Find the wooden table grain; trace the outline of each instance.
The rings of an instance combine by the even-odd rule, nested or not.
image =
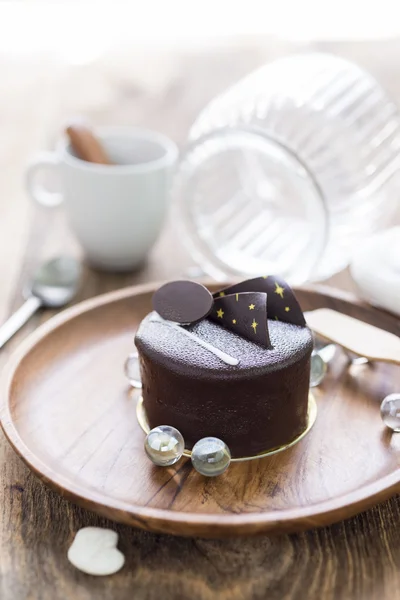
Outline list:
[[[78,508],[45,487],[24,465],[0,433],[0,600],[132,599],[205,600],[280,599],[391,599],[400,597],[400,502],[395,498],[357,517],[330,527],[297,535],[224,540],[185,539],[153,534],[118,525]],[[66,226],[62,209],[51,211],[31,206],[22,191],[20,182],[25,161],[31,153],[53,143],[55,133],[69,112],[81,110],[95,123],[135,123],[160,129],[182,143],[189,124],[208,99],[253,68],[278,55],[305,47],[263,40],[247,42],[200,52],[170,56],[167,76],[165,59],[159,67],[163,71],[164,85],[141,85],[140,80],[111,76],[102,64],[96,63],[86,70],[59,75],[41,71],[42,80],[24,75],[21,65],[11,75],[5,70],[7,87],[0,101],[0,133],[7,132],[0,143],[0,203],[1,237],[0,271],[2,279],[0,294],[0,319],[4,319],[21,304],[21,290],[29,274],[43,258],[62,252],[80,253]],[[104,274],[85,267],[84,283],[77,301],[135,283],[181,275],[192,263],[173,234],[169,223],[144,269],[138,273],[125,275]],[[110,526],[120,534],[119,546],[126,556],[126,565],[117,575],[104,578],[91,577],[77,571],[67,562],[66,553],[77,529],[90,525]],[[396,63],[400,41],[391,40],[387,42],[314,44],[312,49],[327,49],[355,59],[370,69],[400,103],[399,67]],[[37,325],[52,315],[46,310],[33,319],[0,354],[2,368],[9,355]],[[17,103],[10,90],[21,90],[21,80],[32,102],[29,116],[23,102]],[[98,86],[96,102],[83,96],[82,83],[85,79]],[[329,282],[345,289],[352,287],[348,275],[343,272]],[[52,105],[46,98],[51,89]],[[14,127],[8,129],[10,114]]]

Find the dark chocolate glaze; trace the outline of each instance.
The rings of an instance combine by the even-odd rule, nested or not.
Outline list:
[[[312,333],[308,328],[275,321],[268,321],[272,349],[268,349],[245,339],[206,319],[187,329],[240,361],[237,366],[228,365],[179,331],[163,323],[151,321],[152,313],[143,320],[136,335],[135,341],[140,357],[144,405],[151,428],[161,425],[175,426],[184,436],[186,448],[191,448],[201,437],[212,436],[221,438],[229,447],[233,457],[253,455],[290,442],[306,429],[309,385],[310,357],[313,345]]]

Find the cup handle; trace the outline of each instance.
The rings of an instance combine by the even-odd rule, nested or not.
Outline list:
[[[63,197],[61,193],[48,191],[44,186],[40,185],[36,182],[36,177],[39,172],[43,170],[59,170],[60,162],[55,153],[47,152],[42,153],[28,165],[25,176],[25,187],[30,197],[39,204],[48,207],[55,207],[62,203]]]

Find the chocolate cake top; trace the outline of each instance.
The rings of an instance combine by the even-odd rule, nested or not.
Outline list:
[[[240,360],[237,366],[229,365],[188,337],[181,331],[179,326],[171,327],[168,322],[158,321],[156,313],[150,313],[142,322],[136,335],[135,341],[139,351],[150,357],[152,361],[177,373],[214,380],[247,376],[276,371],[294,362],[311,352],[313,345],[312,333],[309,328],[273,320],[268,321],[270,344],[268,348],[247,339],[206,319],[185,328],[213,346]]]

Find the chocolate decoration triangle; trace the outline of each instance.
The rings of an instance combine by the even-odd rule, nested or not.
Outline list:
[[[281,278],[277,276],[271,275],[265,277],[261,277],[245,281],[229,287],[213,295],[215,301],[219,298],[228,295],[249,292],[262,292],[268,294],[268,318],[304,327],[306,326],[306,322],[303,313],[297,300],[293,292],[287,283]]]
[[[216,323],[240,336],[270,349],[271,345],[269,335],[267,319],[267,294],[262,292],[244,292],[242,293],[230,294],[219,296],[214,299],[214,305],[212,310],[208,317]]]

